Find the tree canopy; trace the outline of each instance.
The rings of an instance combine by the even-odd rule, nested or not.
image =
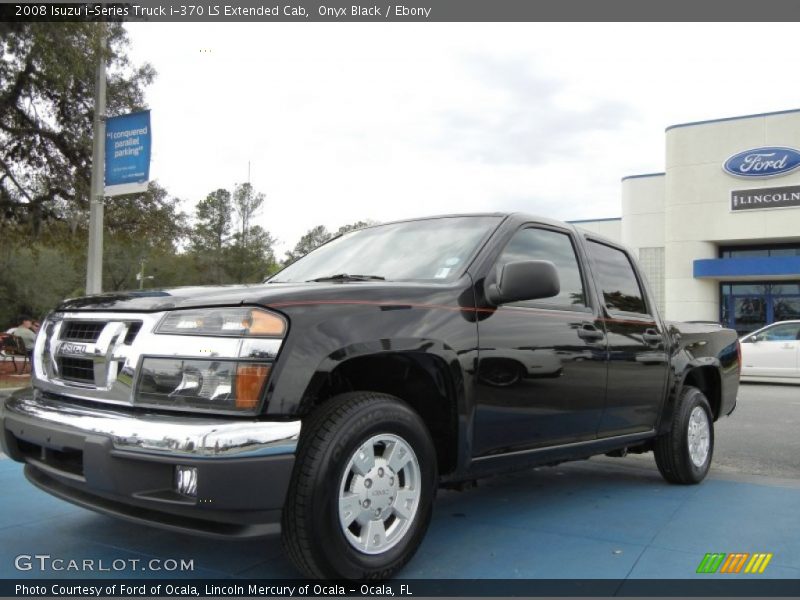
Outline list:
[[[83,294],[85,278],[94,101],[95,65],[99,49],[97,23],[0,23],[0,229],[0,328],[12,326],[21,312],[41,318],[64,298]],[[103,274],[103,289],[111,291],[145,287],[259,282],[282,267],[275,255],[276,238],[256,222],[268,198],[249,184],[213,189],[203,198],[187,199],[196,202],[192,215],[184,213],[184,203],[153,180],[145,192],[111,198],[105,202]],[[144,92],[156,75],[151,65],[132,65],[127,57],[128,39],[121,23],[109,23],[106,56],[108,67],[107,112],[110,117],[146,108]],[[371,223],[361,220],[330,233],[323,224],[312,229],[286,254],[287,261],[296,260],[330,238]],[[142,269],[146,279],[140,282],[136,277]]]
[[[98,23],[5,23],[0,45],[3,56],[0,66],[0,214],[4,228],[28,224],[34,234],[39,232],[42,222],[48,220],[67,220],[88,207],[96,57],[100,51]],[[144,89],[155,78],[155,70],[148,64],[132,66],[127,57],[128,38],[121,23],[108,23],[107,66],[107,115],[112,116],[145,108]]]

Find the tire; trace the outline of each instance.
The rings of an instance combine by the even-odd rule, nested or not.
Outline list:
[[[673,415],[670,431],[657,438],[655,444],[655,457],[657,466],[664,479],[671,483],[680,484],[697,484],[705,478],[709,470],[713,456],[714,438],[713,416],[707,399],[701,390],[687,385],[683,390]]]
[[[285,551],[295,566],[308,577],[352,580],[389,578],[407,563],[420,545],[430,521],[437,482],[437,470],[434,444],[424,423],[417,413],[401,400],[389,395],[370,392],[352,392],[332,398],[314,412],[304,425],[299,441],[295,465],[282,516],[282,542]],[[371,462],[367,455],[370,447],[374,455]]]

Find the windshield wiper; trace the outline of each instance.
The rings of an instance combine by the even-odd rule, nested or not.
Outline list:
[[[356,281],[385,280],[385,278],[381,276],[350,274],[342,273],[339,274],[321,277],[306,281],[309,282],[340,281]]]

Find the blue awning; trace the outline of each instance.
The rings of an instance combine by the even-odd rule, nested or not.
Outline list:
[[[782,257],[729,258],[709,259],[698,259],[693,262],[693,274],[694,278],[739,281],[770,279],[775,280],[800,279],[800,256],[792,256]]]

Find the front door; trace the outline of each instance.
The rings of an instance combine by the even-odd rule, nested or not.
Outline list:
[[[592,294],[587,293],[587,280],[577,257],[575,241],[569,231],[547,226],[529,225],[518,230],[501,253],[495,268],[505,263],[526,260],[548,260],[556,265],[560,282],[560,294],[552,298],[503,305],[479,320],[479,358],[476,375],[477,403],[474,421],[473,453],[475,457],[504,452],[594,439],[603,407],[606,381],[606,345],[602,322]]]

